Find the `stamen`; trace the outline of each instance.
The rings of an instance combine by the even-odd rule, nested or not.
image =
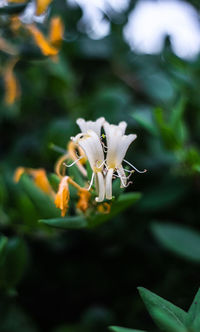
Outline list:
[[[124,171],[132,174],[134,173],[134,170],[130,170],[123,168]]]
[[[113,174],[114,177],[112,178],[116,178],[116,177],[121,179],[125,179],[128,180],[132,175],[134,171],[130,172],[130,174],[126,177],[125,175],[125,177],[117,175],[118,174]]]
[[[129,162],[127,160],[123,159],[124,163],[125,162],[135,170],[136,172],[141,173],[145,173],[148,171],[145,169],[142,171],[140,171],[134,166]]]
[[[101,143],[103,147],[103,151],[106,153],[108,151],[108,147],[106,146],[104,142],[101,141]]]
[[[63,163],[64,166],[69,167],[73,166],[75,164],[81,159],[84,157],[82,156],[80,156],[80,157],[69,165],[68,165],[65,163]]]
[[[88,192],[91,188],[93,183],[95,173],[93,171],[90,183],[88,189],[87,187]]]

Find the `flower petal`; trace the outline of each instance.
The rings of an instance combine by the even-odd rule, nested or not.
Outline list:
[[[92,169],[94,172],[98,172],[102,170],[103,168],[104,159],[104,155],[101,143],[99,138],[97,134],[93,130],[89,130],[84,134],[79,134],[75,136],[77,137],[72,137],[72,140],[80,146],[84,151],[88,159]]]
[[[104,129],[106,134],[107,146],[108,150],[107,151],[107,159],[106,157],[108,169],[109,168],[113,168],[114,169],[120,166],[128,148],[131,143],[137,136],[133,134],[128,135],[124,135],[124,132],[126,128],[126,123],[124,122],[120,122],[118,126],[117,125],[113,125],[106,122],[104,125]]]
[[[107,173],[106,178],[106,198],[110,200],[112,199],[112,180],[114,169],[110,168]]]
[[[94,121],[86,121],[82,118],[77,119],[76,123],[77,123],[80,128],[82,132],[82,133],[86,133],[89,130],[93,130],[100,138],[101,134],[101,127],[105,121],[106,120],[102,117]]]
[[[94,199],[98,202],[102,202],[104,200],[105,194],[105,183],[104,178],[101,172],[97,172],[96,175],[96,180],[97,184],[96,188],[98,188],[98,197],[97,197]]]

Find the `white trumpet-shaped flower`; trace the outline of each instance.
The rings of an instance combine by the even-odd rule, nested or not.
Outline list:
[[[133,171],[128,170],[123,168],[122,163],[125,162],[135,170],[140,173],[146,172],[146,170],[142,171],[137,170],[134,166],[124,159],[126,153],[129,146],[137,137],[135,134],[125,135],[126,126],[127,126],[126,122],[121,122],[117,125],[110,124],[102,117],[94,121],[85,121],[84,119],[80,118],[76,121],[79,126],[82,133],[80,133],[74,137],[72,137],[73,142],[77,144],[79,148],[81,148],[85,154],[93,171],[91,181],[88,190],[90,190],[95,179],[96,190],[98,194],[96,198],[96,202],[102,202],[105,198],[111,200],[112,198],[112,181],[116,176],[120,178],[122,188],[128,186],[127,180],[131,175]],[[106,147],[101,138],[106,138],[107,145]],[[101,129],[103,125],[105,135],[101,135]],[[77,161],[73,162],[70,166],[82,158],[82,155]],[[126,177],[126,172],[130,172],[130,175]],[[107,157],[103,157],[105,153]]]
[[[102,117],[94,121],[85,121],[84,119],[80,118],[76,120],[76,122],[80,128],[82,133],[86,133],[89,130],[93,130],[100,138],[101,134],[101,127],[105,121],[106,120]]]
[[[103,172],[104,164],[104,154],[100,138],[97,133],[93,130],[90,129],[85,132],[79,134],[74,137],[72,137],[72,140],[82,148],[89,162],[93,172],[91,181],[90,185],[88,189],[90,189],[92,185],[94,179],[95,177],[96,188],[98,193],[98,197],[96,199],[97,202],[101,202],[104,200],[105,194],[105,184]],[[100,129],[96,128],[99,132],[101,130],[101,126]],[[85,123],[86,128],[87,127],[87,123]]]
[[[107,146],[107,151],[106,164],[107,172],[105,181],[106,199],[112,199],[112,184],[113,174],[116,170],[121,181],[121,187],[126,187],[127,183],[127,178],[124,170],[122,164],[124,158],[128,148],[131,143],[135,140],[137,136],[135,134],[125,135],[125,130],[127,125],[125,122],[121,122],[117,125],[113,125],[106,122],[104,124],[104,128],[106,136]]]

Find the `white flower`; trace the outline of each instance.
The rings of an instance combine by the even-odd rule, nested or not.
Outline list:
[[[125,130],[127,125],[125,122],[121,122],[117,125],[113,125],[106,122],[104,124],[104,128],[106,136],[107,146],[107,152],[106,163],[107,171],[105,183],[106,189],[106,199],[112,199],[112,182],[113,174],[116,170],[121,181],[121,187],[126,187],[127,182],[127,178],[124,170],[122,165],[125,155],[130,144],[135,140],[137,136],[135,134],[125,135]]]
[[[90,129],[85,132],[79,134],[74,137],[72,137],[72,140],[82,148],[85,153],[86,157],[87,157],[93,172],[91,182],[89,188],[90,189],[92,185],[94,178],[95,178],[96,187],[98,194],[98,198],[97,196],[96,201],[100,202],[104,200],[105,194],[105,184],[103,172],[104,164],[104,154],[101,142],[99,137],[97,133]],[[98,128],[96,124],[96,128],[99,133],[102,127]],[[88,122],[84,123],[85,127],[87,127],[87,123]],[[97,123],[98,119],[96,122]]]
[[[82,133],[86,133],[89,130],[93,130],[100,138],[101,134],[101,127],[105,121],[106,120],[102,117],[94,121],[85,121],[85,120],[81,118],[77,119],[76,123],[77,123],[80,128]]]
[[[98,194],[96,198],[96,202],[102,202],[105,198],[111,200],[112,198],[112,181],[117,175],[120,179],[122,188],[127,186],[127,180],[131,175],[133,171],[125,170],[122,165],[123,161],[125,162],[135,170],[141,173],[145,172],[146,170],[142,172],[138,171],[134,166],[124,159],[126,153],[129,146],[137,137],[135,134],[125,135],[125,131],[127,126],[126,122],[121,122],[117,125],[109,124],[103,117],[93,121],[86,121],[80,118],[76,121],[82,132],[72,138],[73,142],[77,144],[84,152],[89,162],[93,172],[90,184],[88,189],[89,191],[95,179],[96,190]],[[101,136],[101,129],[103,125],[106,136]],[[106,137],[107,146],[102,142],[101,137]],[[130,176],[126,176],[125,172],[129,172]],[[104,157],[104,153],[106,153],[106,158]],[[76,161],[70,165],[68,167],[73,165]],[[77,161],[80,160],[81,156]]]

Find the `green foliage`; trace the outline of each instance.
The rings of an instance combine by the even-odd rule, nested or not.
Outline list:
[[[41,191],[33,182],[27,175],[23,174],[20,179],[20,184],[22,188],[34,204],[38,210],[41,216],[42,217],[59,216],[60,214],[59,210],[54,206],[53,199],[52,199],[46,194]]]
[[[66,217],[54,219],[44,219],[39,220],[39,222],[53,227],[64,229],[78,229],[85,228],[87,227],[87,223],[86,219],[82,216],[74,216],[69,217]]]
[[[164,247],[186,259],[191,260],[195,262],[200,262],[200,234],[192,229],[178,225],[170,223],[163,223],[165,224],[157,223],[152,223],[152,231],[154,235],[157,239]]]
[[[56,57],[44,55],[24,23],[17,27],[15,18],[25,14],[28,3],[10,3],[0,8],[1,35],[0,40],[0,118],[1,140],[0,191],[0,332],[7,332],[104,332],[110,330],[115,332],[158,331],[146,313],[136,291],[138,285],[142,285],[172,300],[176,306],[144,288],[140,288],[140,294],[153,320],[160,329],[169,332],[200,332],[200,296],[198,291],[188,313],[179,308],[188,308],[191,297],[199,286],[200,263],[200,226],[199,222],[200,208],[199,202],[200,182],[200,99],[199,95],[200,79],[200,56],[190,61],[179,58],[172,51],[168,38],[162,51],[159,55],[139,54],[132,52],[124,39],[123,30],[136,3],[132,0],[125,12],[112,10],[110,4],[101,17],[110,22],[110,35],[101,39],[91,39],[85,31],[92,33],[92,29],[80,20],[83,13],[79,6],[70,6],[69,1],[55,0],[47,10],[44,20],[34,17],[34,23],[48,42],[51,18],[61,16],[65,29],[61,49]],[[45,170],[53,192],[57,192],[60,181],[54,170],[57,159],[66,152],[70,137],[80,132],[75,120],[80,117],[91,121],[103,116],[111,123],[127,122],[127,134],[137,134],[137,138],[130,147],[125,158],[140,170],[147,169],[145,174],[134,173],[130,179],[133,183],[126,188],[120,188],[120,179],[113,180],[113,199],[107,203],[111,204],[110,212],[95,201],[96,193],[93,185],[89,207],[83,214],[77,207],[77,189],[70,184],[70,202],[66,216],[61,218],[60,210],[55,207],[54,196],[46,194],[37,187],[32,176],[24,174],[18,183],[14,183],[13,175],[17,167]],[[5,73],[11,60],[17,60],[12,73],[21,92],[15,103],[11,105],[5,103],[6,82]],[[87,177],[83,177],[76,165],[66,169],[66,174],[71,176],[80,186],[88,187],[92,174],[91,166],[86,162]],[[190,1],[199,11],[199,1]],[[137,326],[137,330],[119,327]]]
[[[160,329],[165,331],[168,332],[175,332],[180,331],[186,332],[187,318],[187,313],[178,307],[160,297],[146,289],[141,287],[138,288],[138,289],[143,301],[145,304],[148,311],[153,319]]]
[[[198,332],[200,327],[200,321],[199,317],[200,311],[199,303],[200,295],[200,289],[197,293],[190,308],[189,308],[188,312],[183,311],[183,310],[166,300],[157,295],[142,287],[138,288],[141,297],[149,313],[154,321],[161,331],[170,332]],[[138,331],[140,330],[135,330],[118,327],[110,327],[110,330],[118,332]]]
[[[109,329],[112,331],[117,332],[144,332],[146,331],[132,329],[119,327],[115,326],[111,326]]]
[[[111,219],[120,213],[125,210],[130,206],[134,204],[140,199],[141,195],[140,193],[128,193],[126,194],[120,195],[116,200],[114,199],[113,203],[112,203],[110,212],[105,214],[100,213],[96,212],[94,214],[94,210],[89,216],[79,216],[65,217],[53,219],[44,219],[40,220],[40,223],[46,224],[53,227],[64,229],[68,229],[72,228],[76,229],[88,227],[88,228],[92,228],[97,226]]]

